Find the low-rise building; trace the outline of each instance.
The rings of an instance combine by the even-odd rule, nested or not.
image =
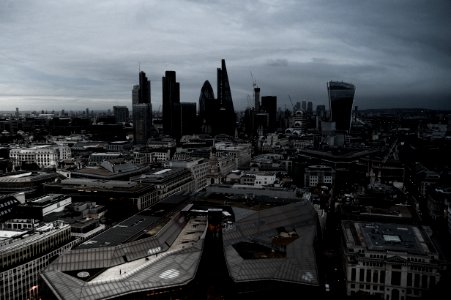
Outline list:
[[[121,205],[125,215],[126,207],[134,207],[134,209],[141,210],[153,205],[159,201],[158,193],[154,185],[128,181],[90,179],[74,178],[62,180],[60,182],[47,183],[44,187],[47,192],[59,193],[71,196],[76,201],[95,201],[108,207],[109,204],[116,203]]]
[[[312,165],[305,168],[304,179],[304,187],[315,187],[319,185],[326,185],[330,186],[333,185],[335,178],[335,170],[330,167],[323,165]]]
[[[72,238],[70,226],[61,222],[47,223],[41,223],[37,220],[29,219],[14,219],[3,224],[0,233],[0,259],[1,263],[0,274],[0,299],[10,300],[23,299],[32,299],[38,296],[38,281],[39,275],[48,265],[53,259],[71,248],[77,241]]]
[[[371,295],[379,296],[384,299],[411,299],[423,297],[425,292],[433,288],[440,279],[440,272],[444,266],[434,245],[429,237],[421,227],[411,225],[390,223],[378,223],[356,222],[347,220],[342,222],[342,229],[344,241],[344,263],[346,278],[346,285],[347,295],[353,295],[359,292]]]
[[[25,203],[20,204],[17,208],[17,214],[22,217],[27,218],[33,218],[41,220],[46,216],[52,213],[59,212],[63,211],[65,207],[66,207],[72,203],[72,197],[61,194],[48,194],[43,196],[27,200]]]
[[[0,194],[5,194],[21,192],[28,193],[32,193],[40,189],[43,183],[52,182],[58,178],[58,174],[54,173],[42,172],[25,172],[21,171],[8,174],[4,176],[0,176]]]
[[[171,160],[166,162],[164,166],[168,167],[185,168],[189,169],[192,173],[195,181],[195,190],[201,189],[207,186],[207,179],[206,177],[208,172],[209,164],[208,160],[200,158],[188,158],[185,160]]]
[[[71,158],[71,148],[65,145],[41,145],[25,148],[19,147],[10,149],[9,156],[15,167],[19,166],[23,163],[36,163],[40,167],[56,167],[59,161]]]
[[[143,184],[153,185],[158,194],[158,198],[160,201],[180,192],[192,192],[195,188],[195,184],[193,176],[190,170],[185,168],[159,168],[157,169],[152,169],[151,172],[134,177],[130,178],[131,182]]]
[[[236,162],[236,168],[248,167],[251,160],[252,146],[251,144],[237,143],[223,142],[215,143],[215,148],[218,153],[225,153],[231,155],[235,158]]]

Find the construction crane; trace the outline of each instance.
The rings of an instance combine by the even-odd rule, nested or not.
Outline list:
[[[253,86],[254,90],[257,86],[258,87],[256,83],[256,79],[255,81],[252,71],[250,71],[251,78],[252,78]]]

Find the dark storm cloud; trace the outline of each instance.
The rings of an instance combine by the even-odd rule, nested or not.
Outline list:
[[[312,0],[256,1],[247,0],[195,1],[46,1],[7,1],[0,1],[0,103],[2,109],[70,109],[81,108],[106,109],[116,105],[131,105],[131,88],[137,81],[138,66],[147,73],[152,83],[152,99],[154,110],[161,106],[161,78],[166,70],[175,70],[180,83],[182,101],[197,102],[202,84],[207,79],[216,85],[216,68],[220,66],[220,58],[226,59],[235,105],[239,109],[247,107],[254,79],[265,95],[277,95],[280,106],[291,106],[288,95],[295,101],[310,99],[316,104],[327,104],[326,81],[331,80],[351,81],[357,87],[355,104],[363,108],[389,106],[405,107],[414,105],[436,108],[451,108],[447,86],[451,71],[451,19],[451,2],[446,0],[429,1],[411,0],[355,0],[333,1]]]

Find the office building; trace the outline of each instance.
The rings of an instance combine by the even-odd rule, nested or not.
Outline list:
[[[345,132],[349,132],[351,125],[352,110],[355,91],[355,86],[350,83],[334,81],[329,81],[327,84],[328,95],[329,97],[330,107],[331,121],[335,122],[337,131]]]
[[[235,135],[236,117],[233,103],[229,81],[226,66],[225,61],[226,60],[222,59],[221,64],[221,68],[217,68],[217,96],[219,108],[216,113],[216,117],[218,122],[216,128],[214,128],[214,134],[227,134],[233,136]]]
[[[52,260],[71,248],[78,242],[71,237],[71,230],[70,226],[61,222],[44,223],[33,219],[12,219],[1,224],[0,236],[2,237],[0,244],[0,259],[2,263],[0,270],[0,299],[5,300],[28,299],[38,299],[37,297],[39,292],[38,283],[39,274],[45,269]]]
[[[163,121],[163,129],[164,133],[169,135],[179,140],[181,136],[181,116],[180,93],[180,84],[176,80],[176,71],[166,71],[164,77],[162,77],[162,89]]]
[[[40,168],[47,167],[56,167],[59,161],[71,158],[71,148],[65,145],[38,145],[40,146],[24,147],[19,147],[11,149],[9,155],[10,159],[13,163],[16,168],[24,164],[36,163]]]
[[[276,124],[277,104],[277,96],[264,96],[262,97],[261,98],[261,110],[266,112],[268,115],[269,119],[268,126],[269,131],[272,132],[276,130]]]
[[[440,271],[444,266],[441,261],[438,253],[429,237],[421,227],[403,224],[356,222],[347,220],[342,222],[342,227],[344,242],[344,250],[343,248],[345,266],[347,295],[364,294],[378,296],[383,299],[413,299],[423,297],[427,291],[434,287],[440,279]]]
[[[132,92],[133,116],[134,138],[134,144],[146,144],[147,141],[151,134],[152,120],[151,95],[150,81],[147,79],[146,75],[143,71],[139,71],[139,86],[134,85]]]
[[[212,134],[215,121],[215,113],[217,109],[217,100],[215,99],[213,90],[210,83],[207,79],[202,86],[199,98],[199,120],[201,128],[202,133]]]
[[[182,192],[191,192],[195,190],[195,182],[194,177],[190,170],[186,168],[160,168],[156,169],[153,169],[145,174],[139,176],[131,177],[130,182],[154,186],[156,191],[158,191],[159,199],[160,201],[165,199],[175,194]]]
[[[325,185],[332,186],[335,180],[335,170],[330,167],[323,165],[311,165],[305,168],[304,179],[304,187],[315,187],[321,185]]]

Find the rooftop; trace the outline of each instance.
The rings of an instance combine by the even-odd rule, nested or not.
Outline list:
[[[316,233],[316,213],[312,205],[305,201],[274,207],[256,212],[247,212],[241,209],[234,211],[237,217],[236,222],[233,227],[223,232],[224,248],[227,267],[232,280],[236,282],[250,282],[260,280],[270,280],[310,285],[319,285],[315,251],[313,246]]]
[[[420,255],[428,255],[436,252],[427,236],[422,233],[420,227],[405,224],[383,223],[369,223],[361,222],[343,221],[346,239],[348,243],[348,247],[355,245],[360,245],[369,250],[376,251],[389,251],[402,252]]]

